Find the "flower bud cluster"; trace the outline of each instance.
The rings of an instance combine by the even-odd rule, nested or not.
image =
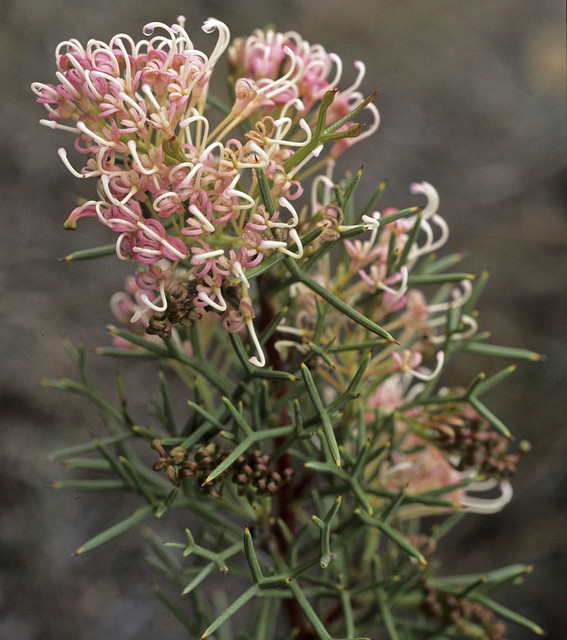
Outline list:
[[[503,621],[496,619],[495,614],[483,605],[463,597],[439,591],[434,586],[429,580],[425,579],[421,583],[424,595],[421,605],[421,610],[427,617],[436,619],[443,625],[444,629],[454,627],[466,638],[484,638],[492,640],[503,640],[507,635],[507,626]]]
[[[189,460],[189,452],[183,448],[178,446],[166,452],[159,440],[154,440],[151,447],[160,453],[160,458],[152,465],[155,471],[165,470],[167,477],[173,484],[178,485],[183,478],[193,476],[199,480],[201,488],[212,497],[221,498],[224,483],[228,481],[235,485],[238,495],[242,496],[250,492],[256,495],[275,495],[285,483],[289,481],[293,474],[293,468],[285,468],[281,474],[269,468],[271,461],[270,456],[258,450],[239,456],[223,473],[210,482],[205,482],[208,475],[220,464],[226,459],[230,452],[222,449],[215,443],[199,448],[194,455],[194,461]]]
[[[474,470],[481,477],[490,477],[500,481],[514,476],[518,465],[528,447],[527,443],[520,443],[520,448],[514,454],[508,451],[509,439],[491,429],[490,423],[476,412],[473,407],[465,403],[460,403],[455,405],[432,408],[422,417],[422,423],[427,431],[426,438],[446,454],[447,458],[458,471]]]
[[[189,281],[177,280],[165,291],[166,305],[165,311],[154,311],[149,319],[146,332],[151,335],[157,335],[163,338],[170,338],[172,334],[172,325],[184,322],[187,323],[199,318],[200,316],[194,303],[196,292],[197,281],[193,280]]]
[[[412,409],[400,413],[395,421],[394,430],[395,441],[388,460],[383,461],[380,470],[380,483],[386,488],[397,491],[405,487],[414,494],[456,486],[444,494],[445,499],[454,501],[455,508],[462,507],[480,513],[494,513],[503,508],[513,496],[509,479],[513,477],[519,463],[530,446],[523,441],[514,453],[509,452],[509,440],[492,429],[490,423],[467,402],[455,402]],[[404,508],[405,517],[437,513],[445,509],[412,505]],[[382,385],[380,397],[388,403],[392,398],[382,394],[386,385]]]

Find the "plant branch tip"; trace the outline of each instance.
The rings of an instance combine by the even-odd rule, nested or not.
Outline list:
[[[73,158],[61,146],[57,155],[75,178],[96,182],[94,200],[80,198],[62,226],[73,231],[91,217],[116,237],[112,243],[52,256],[52,263],[111,257],[130,264],[132,273],[110,302],[115,324],[106,325],[108,346],[93,349],[64,342],[78,373],[74,378],[41,379],[41,385],[87,398],[106,426],[106,434],[57,451],[47,458],[81,475],[44,483],[52,489],[130,493],[145,504],[85,542],[71,556],[79,556],[133,529],[151,527],[170,510],[179,509],[199,519],[195,537],[187,527],[184,542],[165,542],[155,534],[142,532],[154,553],[150,562],[190,599],[195,610],[187,617],[171,595],[156,584],[150,586],[195,639],[215,638],[259,596],[249,617],[258,637],[275,634],[283,602],[288,616],[285,633],[331,639],[327,624],[336,605],[343,634],[360,640],[371,615],[387,637],[446,626],[448,635],[461,633],[461,602],[476,600],[480,611],[546,635],[539,626],[490,598],[497,587],[523,582],[534,566],[516,565],[492,572],[445,578],[437,575],[434,548],[465,512],[498,513],[512,498],[511,476],[530,445],[513,434],[480,398],[516,369],[516,362],[546,360],[528,349],[491,344],[479,329],[479,301],[490,270],[453,268],[467,253],[440,253],[451,236],[435,186],[424,181],[410,185],[409,207],[381,206],[387,180],[377,181],[360,208],[358,186],[369,165],[361,155],[339,176],[339,155],[374,132],[381,123],[374,92],[362,93],[365,64],[355,60],[356,79],[344,90],[341,58],[291,32],[281,35],[270,28],[232,41],[228,27],[212,17],[202,27],[218,36],[209,53],[195,50],[181,15],[176,24],[148,23],[139,42],[121,33],[108,42],[67,40],[56,48],[57,84],[34,83],[31,88],[50,115],[41,125],[76,135]],[[119,378],[112,398],[89,379],[86,361],[92,352],[137,363],[150,360],[158,390],[141,389],[150,399],[151,422],[129,401],[125,383]],[[200,604],[202,582],[214,571],[229,572],[247,585],[231,594],[199,637],[207,613]],[[495,375],[488,366],[462,388],[443,379],[453,371],[444,361],[458,352],[506,358]],[[213,69],[226,51],[230,102],[224,104],[208,90]],[[421,518],[443,516],[443,523],[423,531]],[[193,558],[187,572],[175,555]],[[331,591],[341,599],[328,608]]]

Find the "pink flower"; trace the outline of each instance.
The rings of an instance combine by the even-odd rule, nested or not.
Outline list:
[[[265,114],[273,114],[280,110],[287,113],[291,108],[298,114],[307,116],[327,91],[335,90],[341,79],[343,67],[341,59],[335,53],[329,53],[320,45],[312,45],[295,32],[278,33],[270,29],[256,31],[247,38],[237,38],[229,49],[228,58],[236,79],[236,88],[239,101],[238,112],[247,118],[251,111],[261,110]],[[333,103],[327,112],[326,126],[331,125],[349,113],[363,98],[358,89],[365,75],[365,65],[357,60],[354,65],[358,73],[354,82],[347,88],[337,92]],[[354,142],[372,134],[379,125],[379,116],[376,108],[370,104],[367,108],[373,119],[372,124],[358,138],[346,138],[335,143],[331,151],[331,157],[335,157]],[[347,130],[353,123],[345,123],[340,130]],[[309,125],[315,125],[312,118]]]
[[[91,39],[85,46],[73,39],[61,43],[56,50],[57,80],[54,84],[33,83],[32,88],[49,115],[41,124],[74,134],[79,160],[68,158],[65,149],[58,150],[61,160],[77,179],[95,178],[98,198],[73,209],[64,226],[75,229],[80,218],[92,216],[116,235],[116,255],[136,265],[136,304],[157,315],[168,315],[168,293],[181,288],[187,299],[171,313],[174,319],[197,308],[212,311],[227,320],[225,327],[237,325],[236,313],[246,325],[256,353],[251,359],[257,365],[265,360],[254,332],[251,313],[242,315],[251,285],[246,271],[277,252],[298,261],[304,254],[300,234],[306,224],[292,203],[304,193],[299,171],[323,149],[320,143],[288,171],[285,167],[294,150],[310,145],[317,116],[317,103],[326,92],[334,90],[334,101],[327,113],[329,124],[346,114],[363,98],[357,90],[364,75],[364,65],[356,62],[357,76],[353,84],[342,92],[335,89],[343,73],[340,58],[318,45],[311,45],[295,33],[256,32],[247,40],[236,40],[228,55],[237,72],[232,111],[213,128],[206,116],[207,96],[214,65],[229,45],[229,30],[223,23],[209,18],[202,27],[206,33],[216,32],[217,39],[209,55],[196,49],[185,29],[184,17],[175,24],[149,23],[144,29],[145,40],[138,42],[121,33],[106,43]],[[382,290],[389,309],[403,305],[404,274],[367,276]],[[266,214],[256,184],[258,170],[267,177],[276,211]],[[251,120],[252,131],[229,137],[247,117]],[[377,111],[369,107],[367,113],[374,114],[377,126]],[[137,310],[134,317],[140,318],[145,312]],[[157,324],[170,322],[153,317]]]
[[[454,468],[437,448],[413,435],[408,435],[403,441],[403,449],[392,451],[391,464],[384,465],[381,471],[381,480],[385,487],[395,491],[407,486],[408,493],[413,494],[425,493],[429,491],[448,487],[459,482],[463,479],[463,474]],[[444,499],[458,501],[459,497],[464,496],[465,489],[461,488],[444,495]]]

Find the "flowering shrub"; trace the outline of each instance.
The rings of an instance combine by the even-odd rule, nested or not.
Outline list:
[[[133,264],[135,272],[110,304],[121,327],[112,327],[113,345],[98,350],[115,358],[158,359],[184,381],[189,408],[182,425],[175,421],[167,375],[160,373],[152,424],[139,424],[130,414],[122,388],[120,409],[103,398],[86,377],[83,349],[67,346],[81,373],[81,382],[47,381],[50,386],[83,394],[93,400],[109,430],[108,437],[54,454],[78,470],[97,470],[102,477],[61,481],[60,486],[133,492],[146,502],[130,517],[89,540],[76,553],[87,552],[152,516],[162,518],[173,508],[187,513],[186,540],[167,543],[184,554],[173,557],[150,535],[160,570],[186,594],[198,592],[190,613],[162,589],[158,593],[193,637],[209,637],[243,607],[249,607],[245,638],[353,638],[385,631],[389,638],[503,638],[509,621],[540,631],[538,626],[493,601],[490,594],[500,585],[517,580],[531,568],[512,566],[486,575],[439,577],[434,559],[437,544],[466,510],[490,514],[503,508],[513,495],[510,481],[528,444],[509,449],[509,431],[479,397],[512,372],[513,365],[488,378],[481,373],[466,386],[440,386],[449,357],[460,351],[511,358],[538,359],[531,351],[490,345],[478,330],[476,304],[488,276],[450,271],[460,256],[437,256],[450,234],[434,186],[424,182],[411,185],[411,192],[426,201],[404,209],[376,209],[385,185],[381,184],[363,207],[354,200],[362,172],[334,181],[334,159],[379,126],[378,109],[358,91],[366,67],[357,61],[352,86],[341,91],[343,64],[337,56],[291,32],[259,31],[231,43],[227,25],[210,18],[202,30],[218,34],[209,56],[195,48],[180,17],[176,25],[148,24],[140,43],[121,33],[107,42],[66,40],[56,49],[57,83],[31,85],[50,115],[41,124],[74,134],[80,168],[61,147],[58,154],[73,176],[97,180],[97,198],[76,206],[63,226],[74,230],[80,218],[93,217],[117,235],[114,244],[72,254],[66,260],[114,255]],[[205,578],[217,569],[243,580],[243,591],[226,609],[216,611]],[[208,91],[215,63],[228,50],[230,102],[226,105]],[[432,527],[423,515],[449,517]],[[140,445],[158,456],[150,467]]]

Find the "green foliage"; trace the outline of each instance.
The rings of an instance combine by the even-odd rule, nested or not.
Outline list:
[[[433,549],[440,539],[434,531],[423,531],[412,510],[429,514],[458,507],[450,494],[469,481],[420,491],[388,489],[380,475],[402,443],[396,441],[395,424],[468,404],[506,438],[510,432],[478,397],[510,375],[512,366],[488,378],[481,373],[465,389],[438,392],[439,372],[395,409],[368,408],[368,399],[389,374],[375,376],[384,354],[397,347],[390,332],[368,319],[377,299],[358,297],[357,309],[346,301],[342,289],[328,290],[304,269],[316,273],[328,256],[327,247],[308,228],[301,241],[312,248],[301,260],[282,259],[255,277],[277,284],[263,304],[275,314],[261,323],[261,341],[273,360],[270,367],[262,370],[248,363],[247,346],[238,334],[222,334],[198,323],[177,328],[182,339],[192,345],[192,356],[182,351],[176,341],[155,341],[127,330],[113,329],[112,334],[130,343],[133,349],[103,348],[98,351],[110,357],[156,360],[177,374],[186,386],[188,404],[181,424],[176,421],[168,375],[159,372],[153,403],[153,422],[141,425],[130,413],[123,386],[119,380],[120,407],[116,408],[96,390],[87,376],[84,345],[67,348],[79,371],[79,380],[46,381],[47,386],[85,396],[97,407],[109,436],[54,453],[53,457],[87,477],[60,481],[57,487],[101,491],[124,491],[137,495],[142,505],[130,516],[84,543],[75,553],[86,553],[141,523],[165,517],[170,510],[183,510],[192,515],[185,541],[167,542],[169,548],[183,553],[167,553],[154,533],[145,533],[156,554],[150,563],[182,593],[181,599],[156,586],[156,593],[192,637],[211,637],[241,609],[248,611],[246,637],[260,640],[279,637],[275,622],[288,615],[288,637],[310,637],[330,640],[364,638],[383,629],[389,638],[489,637],[496,617],[542,632],[538,626],[491,600],[495,589],[521,580],[530,568],[519,565],[479,576],[439,577]],[[274,344],[280,326],[293,318],[298,306],[290,291],[298,282],[315,295],[314,330],[301,357],[280,358]],[[464,313],[472,311],[464,306],[448,310],[442,346],[446,354],[462,352],[537,360],[531,352],[486,344],[484,333],[461,338]],[[469,279],[479,288],[485,281],[466,274],[444,272],[440,260],[430,260],[410,277],[410,283],[436,287],[436,305],[448,299],[451,283]],[[206,579],[219,572],[242,583],[239,593],[215,619]],[[345,190],[336,193],[352,202],[356,184],[347,180]],[[161,456],[151,469],[146,460],[150,445]],[[368,233],[364,224],[347,231],[351,237]],[[412,207],[389,221],[416,214]],[[404,249],[397,258],[405,263],[411,251]],[[333,251],[341,250],[341,242],[334,242]],[[345,264],[339,254],[334,263]],[[407,241],[416,242],[416,232]]]
[[[300,52],[284,46],[282,63],[263,87],[246,78],[243,90],[233,78],[234,105],[226,107],[208,92],[209,70],[228,43],[228,28],[209,20],[204,30],[219,30],[219,43],[210,58],[194,51],[180,23],[131,53],[138,57],[144,47],[157,46],[165,68],[151,71],[139,90],[130,86],[134,69],[121,38],[99,56],[103,61],[117,55],[114,74],[84,71],[84,96],[74,74],[60,92],[44,84],[35,89],[55,120],[87,113],[90,130],[80,117],[76,129],[91,156],[86,171],[98,176],[101,200],[75,209],[65,226],[75,229],[77,218],[90,214],[118,233],[118,256],[139,260],[137,290],[128,300],[131,324],[109,330],[114,344],[97,349],[109,358],[158,363],[154,392],[139,388],[135,393],[150,398],[151,416],[137,416],[130,406],[124,382],[118,376],[116,405],[98,391],[87,373],[85,346],[66,345],[79,379],[47,380],[45,385],[84,397],[96,407],[106,432],[103,437],[56,452],[52,457],[72,470],[72,477],[56,482],[58,488],[129,493],[140,503],[132,514],[83,543],[75,554],[89,552],[150,521],[155,529],[174,512],[183,512],[186,524],[176,540],[164,540],[147,525],[142,531],[153,553],[148,562],[173,589],[155,585],[156,594],[191,638],[266,640],[463,639],[502,640],[506,621],[542,634],[540,627],[492,599],[498,589],[521,582],[531,568],[517,565],[479,575],[443,577],[436,555],[437,547],[467,509],[489,513],[503,508],[511,496],[510,480],[529,445],[509,449],[510,430],[485,403],[483,396],[513,373],[515,366],[456,385],[447,383],[447,362],[461,353],[534,361],[541,357],[527,350],[489,344],[489,334],[478,331],[477,303],[489,277],[454,270],[463,257],[437,253],[449,235],[432,185],[414,184],[412,192],[426,196],[426,205],[375,211],[386,185],[381,182],[366,203],[356,202],[363,169],[335,184],[330,177],[336,155],[363,132],[358,116],[372,110],[373,94],[365,99],[354,89],[343,94],[332,86],[326,92],[305,82],[286,103],[277,102],[307,68]],[[311,172],[322,168],[327,172],[313,180],[311,205],[292,205]],[[108,257],[115,249],[107,245],[69,254],[63,261]],[[211,134],[203,112],[206,101],[227,115]],[[113,83],[114,109],[91,80]],[[246,141],[223,141],[239,125]],[[214,590],[219,579],[228,598],[220,602]],[[500,493],[495,498],[475,495],[488,488]],[[81,62],[67,55],[77,76]],[[423,516],[438,516],[434,526]]]

